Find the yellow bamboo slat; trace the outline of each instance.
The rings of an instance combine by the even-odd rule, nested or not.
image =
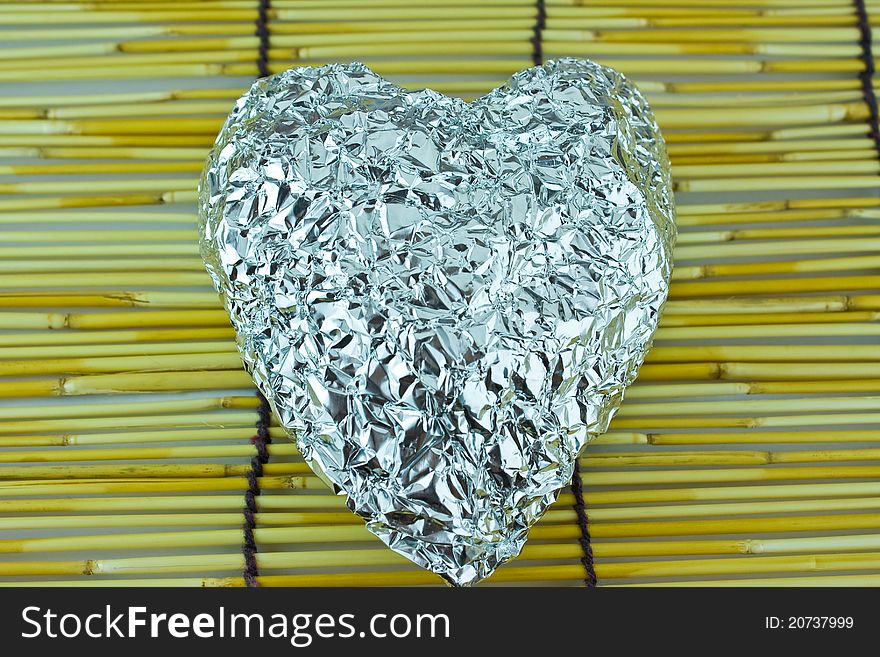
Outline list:
[[[679,230],[671,292],[651,351],[610,428],[579,457],[600,586],[859,586],[880,584],[880,147],[871,133],[873,116],[864,94],[880,93],[879,80],[864,80],[864,37],[880,52],[880,3],[866,1],[872,35],[862,35],[850,0],[706,0],[702,2],[546,0],[543,28],[533,0],[272,0],[268,70],[358,59],[410,89],[426,87],[472,100],[532,63],[536,27],[544,57],[584,56],[618,68],[638,84],[656,111],[673,164]],[[231,105],[257,74],[256,0],[54,0],[47,2],[0,0],[0,129],[0,585],[95,586],[243,586],[243,507],[260,404],[240,362],[229,321],[203,269],[196,244],[196,187],[204,156]],[[254,515],[259,583],[265,586],[436,585],[440,581],[382,546],[308,468],[282,428],[273,422]],[[563,490],[515,561],[485,583],[582,585],[584,573],[572,491]]]

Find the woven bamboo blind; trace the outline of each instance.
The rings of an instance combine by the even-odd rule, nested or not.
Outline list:
[[[295,65],[358,60],[400,83],[471,97],[487,91],[540,56],[580,55],[616,67],[638,83],[656,110],[674,163],[680,232],[671,297],[652,353],[608,434],[589,447],[581,461],[598,584],[880,584],[880,198],[871,27],[880,35],[880,2],[843,0],[546,0],[272,0],[110,0],[43,2],[1,0],[0,5],[0,562],[0,582],[10,584],[243,586],[243,525],[259,402],[234,350],[231,329],[198,259],[195,230],[195,186],[204,155],[232,102],[258,73],[260,52],[273,73]],[[273,427],[252,515],[260,585],[439,584],[439,580],[386,549],[316,480],[278,428]],[[584,584],[582,549],[571,492],[566,492],[535,530],[521,558],[503,567],[487,583]],[[261,13],[268,27],[268,43],[255,32]]]

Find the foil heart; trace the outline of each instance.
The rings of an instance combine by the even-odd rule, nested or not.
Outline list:
[[[460,586],[479,581],[521,550],[529,530],[571,478],[578,453],[591,437],[604,432],[648,350],[667,292],[675,230],[669,163],[654,117],[640,93],[617,72],[585,60],[564,59],[518,73],[505,85],[470,104],[429,90],[407,91],[356,64],[294,69],[255,83],[233,108],[208,159],[200,187],[201,247],[206,266],[228,309],[246,367],[311,466],[389,547]]]

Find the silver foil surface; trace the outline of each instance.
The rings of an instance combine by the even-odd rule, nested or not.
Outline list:
[[[530,529],[572,477],[578,453],[591,437],[604,432],[647,353],[667,293],[675,231],[670,169],[659,129],[642,95],[617,72],[586,60],[562,59],[515,74],[505,85],[470,104],[429,90],[407,91],[356,64],[293,69],[255,83],[236,103],[211,151],[200,186],[201,248],[209,272],[229,311],[244,362],[304,457],[378,537],[396,551],[457,585],[473,584],[519,553]]]

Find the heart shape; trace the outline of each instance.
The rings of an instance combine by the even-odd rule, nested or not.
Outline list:
[[[517,73],[507,84],[470,104],[429,90],[406,91],[357,64],[294,69],[255,83],[233,108],[211,152],[200,185],[201,245],[207,268],[230,314],[244,363],[310,464],[389,547],[458,585],[472,584],[521,551],[529,530],[572,477],[578,453],[592,436],[604,432],[648,350],[667,292],[675,230],[669,163],[654,117],[640,93],[617,72],[585,60],[563,59]]]

